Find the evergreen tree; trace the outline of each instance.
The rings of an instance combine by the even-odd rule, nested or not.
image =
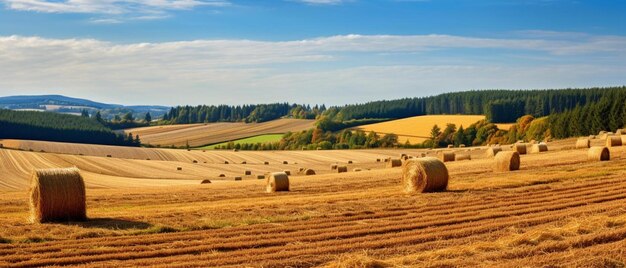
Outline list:
[[[148,123],[149,123],[153,120],[152,119],[150,112],[147,112],[144,118],[144,121]]]

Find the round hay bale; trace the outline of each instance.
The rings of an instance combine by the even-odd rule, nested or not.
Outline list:
[[[520,154],[516,151],[503,151],[498,153],[495,157],[495,161],[494,170],[496,172],[506,172],[510,171],[519,170],[520,164]]]
[[[626,134],[625,130],[623,129],[617,129],[615,133],[615,135],[621,135]]]
[[[177,171],[181,171],[182,169],[182,167],[177,167]]]
[[[353,164],[353,162],[354,161],[350,160],[346,163],[351,164]]]
[[[280,191],[289,191],[289,179],[288,175],[282,172],[275,172],[270,174],[266,180],[266,192],[270,193]]]
[[[288,164],[288,161],[283,161],[283,164]]]
[[[265,175],[257,175],[257,179],[265,179]]]
[[[348,171],[348,170],[347,166],[338,166],[337,169],[337,173],[343,173]]]
[[[288,170],[285,170],[282,172],[288,175],[291,175],[291,172]]]
[[[106,157],[111,158],[113,156],[111,155],[106,155]]]
[[[363,170],[360,168],[355,168],[354,167],[353,172],[360,172]]]
[[[219,174],[218,177],[226,177],[225,174]]]
[[[420,157],[425,157],[428,155],[426,153],[422,153],[421,152]]]
[[[233,149],[233,152],[238,152],[240,150],[236,149]]]
[[[269,163],[270,162],[266,161],[265,160],[264,165],[269,165]]]
[[[451,144],[447,145],[447,148],[451,148],[455,147]]]
[[[212,182],[208,179],[204,179],[206,180],[202,180],[201,183],[202,184],[209,184]]]
[[[392,160],[390,159],[392,158],[385,158],[384,161],[386,163]]]
[[[487,149],[485,154],[487,158],[495,157],[498,153],[502,151],[502,148],[500,147],[491,147]]]
[[[607,147],[599,146],[594,146],[588,149],[588,160],[591,161],[609,161],[610,159],[610,152],[608,148]]]
[[[626,135],[621,135],[623,136],[619,136],[621,137],[622,145],[622,146],[626,146]]]
[[[246,170],[245,173],[245,175],[251,175],[251,171],[250,170]]]
[[[589,139],[594,140],[592,139],[596,139],[596,136],[595,135],[591,135],[590,134]]]
[[[86,205],[85,186],[84,181],[77,168],[61,168],[57,169],[42,169],[34,171],[31,179],[30,198],[30,211],[31,221],[35,223],[67,221],[83,221],[87,219],[86,214]]]
[[[591,147],[590,146],[590,139],[586,138],[581,138],[577,140],[576,145],[576,149],[587,148]]]
[[[316,175],[316,172],[312,169],[306,169],[303,171],[304,175],[310,176],[308,175]]]
[[[233,178],[235,179],[233,180],[237,181],[241,181],[242,179],[242,177],[238,176]]]
[[[197,164],[199,162],[197,160],[193,160],[192,163]]]
[[[439,153],[439,157],[442,162],[450,162],[455,161],[455,153],[453,152],[443,152],[443,151]]]
[[[224,164],[229,164],[229,161],[224,161]]]
[[[545,144],[542,143],[538,144],[533,144],[533,146],[531,148],[531,153],[536,153],[547,152],[548,150],[548,146]]]
[[[338,166],[337,164],[331,164],[330,167],[331,171],[336,170],[337,170]]]
[[[382,159],[378,158],[377,157],[376,162],[381,162],[381,160]],[[0,148],[1,148],[1,147],[0,146]]]
[[[402,162],[401,159],[389,159],[389,161],[387,163],[387,168],[392,168],[402,166]]]
[[[299,172],[303,172],[305,169],[306,168],[300,167],[299,170]]]
[[[402,159],[400,160],[405,161],[409,159],[409,156],[405,155],[400,158]]]
[[[404,153],[403,152],[400,156],[400,158],[406,157],[408,155]]]
[[[403,167],[402,179],[403,181],[405,191],[411,193],[415,192],[419,193],[430,192],[437,192],[444,191],[447,189],[449,177],[448,171],[444,163],[438,159],[433,157],[425,157],[427,158],[412,159],[407,161]]]
[[[606,147],[622,146],[622,140],[620,136],[608,136],[606,140]]]
[[[247,164],[247,162],[246,161],[242,161],[241,164]]]
[[[464,144],[460,144],[459,146],[460,148],[464,148],[467,146]]]
[[[455,155],[455,161],[458,161],[471,160],[471,155],[467,154],[457,154],[459,155]]]
[[[516,143],[513,148],[513,149],[521,155],[525,155],[527,152],[527,147],[525,143]]]

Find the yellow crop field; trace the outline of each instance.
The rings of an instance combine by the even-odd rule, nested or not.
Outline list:
[[[443,130],[447,124],[451,123],[456,125],[457,128],[461,126],[465,128],[478,121],[486,119],[484,115],[426,115],[424,116],[418,116],[361,126],[353,128],[369,132],[370,131],[374,131],[380,134],[387,134],[392,133],[398,135],[399,141],[403,143],[408,141],[413,144],[422,143],[430,137],[430,132],[435,123]],[[512,124],[497,124],[498,128],[508,130]]]
[[[124,132],[140,136],[142,143],[146,144],[166,146],[174,145],[179,147],[188,144],[193,147],[201,146],[266,134],[282,134],[289,131],[294,132],[305,130],[314,127],[314,120],[296,119],[280,119],[261,123],[218,123],[196,124],[156,126],[128,129]]]
[[[557,263],[566,267],[618,267],[626,261],[626,169],[626,147],[610,147],[611,162],[587,162],[587,149],[574,149],[575,138],[550,143],[548,153],[521,155],[521,170],[512,172],[493,172],[493,159],[484,157],[486,147],[454,148],[453,152],[472,155],[472,160],[445,163],[450,175],[448,190],[442,193],[406,194],[401,183],[401,168],[388,168],[376,158],[398,157],[402,154],[435,156],[438,150],[379,150],[242,152],[149,149],[3,140],[4,149],[0,149],[0,224],[0,267],[60,266],[243,267],[326,267],[523,266],[539,267]],[[28,224],[27,178],[33,168],[65,167],[78,166],[87,184],[87,222]],[[265,193],[264,180],[258,180],[255,175],[280,170],[292,170],[289,192]],[[21,144],[68,152],[16,150],[9,147]],[[348,165],[348,173],[332,173],[329,165],[335,163]],[[316,168],[317,176],[299,176],[296,171],[301,167]],[[146,155],[160,156],[164,159],[145,160],[132,158]],[[212,184],[199,184],[203,178],[211,178]],[[235,175],[245,177],[241,182],[232,180]],[[243,176],[244,170],[252,170],[252,176]],[[592,145],[601,145],[604,141],[595,139]],[[218,173],[227,173],[225,178],[216,177]],[[113,157],[100,156],[109,152]],[[350,172],[359,167],[362,172]]]
[[[387,168],[375,158],[425,154],[435,156],[437,150],[386,150],[243,152],[207,151],[204,159],[201,152],[178,150],[138,149],[133,155],[160,152],[174,159],[150,160],[0,149],[0,225],[0,267],[77,266],[286,267],[327,267],[498,266],[543,266],[556,263],[569,267],[604,267],[626,261],[626,190],[626,147],[610,147],[612,159],[607,162],[587,162],[587,150],[572,150],[575,139],[550,142],[550,152],[522,155],[520,171],[511,172],[492,172],[493,159],[484,157],[485,148],[456,148],[454,152],[472,155],[472,160],[446,163],[451,178],[446,193],[406,194],[400,182],[401,168]],[[28,224],[27,176],[33,168],[77,166],[85,178],[87,185],[88,222]],[[265,193],[264,181],[251,176],[235,182],[230,176],[252,170],[254,175],[269,171],[290,170],[295,173],[299,167],[315,168],[318,176],[291,176],[289,192]],[[331,173],[330,163],[348,164],[350,171],[359,167],[362,172]],[[214,161],[206,164],[187,161],[194,158]],[[101,154],[107,147],[93,146],[92,151]],[[200,185],[200,178],[211,177],[212,183]],[[227,178],[212,178],[217,172],[228,173]],[[65,143],[64,149],[81,150]],[[594,145],[602,144],[603,140],[593,140]],[[231,164],[217,163],[229,159]],[[245,159],[247,164],[234,163]],[[291,161],[286,165],[277,160]]]

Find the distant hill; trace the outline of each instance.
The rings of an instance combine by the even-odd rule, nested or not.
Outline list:
[[[152,118],[159,118],[169,111],[170,107],[162,106],[127,106],[116,104],[109,104],[97,102],[85,99],[75,98],[59,95],[22,95],[20,96],[14,96],[0,97],[0,109],[20,110],[43,111],[71,114],[80,114],[83,109],[87,109],[91,115],[99,109],[104,118],[110,119],[117,115],[125,114],[131,112],[137,117],[141,117],[150,111]]]

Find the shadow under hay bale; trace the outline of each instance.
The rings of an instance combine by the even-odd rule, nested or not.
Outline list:
[[[443,151],[439,153],[439,159],[443,162],[450,162],[455,161],[455,158],[456,156],[454,152],[443,152]]]
[[[282,172],[276,172],[269,174],[269,175],[266,180],[266,192],[270,193],[280,191],[289,191],[289,179],[288,175]]]
[[[495,157],[498,153],[502,151],[502,148],[500,147],[491,147],[486,150],[485,156],[489,158]]]
[[[534,144],[531,148],[531,153],[536,153],[547,152],[548,150],[548,146],[545,144],[541,143],[539,144]]]
[[[505,172],[519,170],[520,164],[520,154],[516,151],[503,151],[498,153],[495,157],[494,172]]]
[[[400,159],[389,159],[389,161],[387,163],[386,167],[389,168],[399,167],[402,166],[402,160]]]
[[[354,167],[353,172],[360,172],[363,170],[360,168],[355,168]]]
[[[114,230],[145,229],[152,227],[152,225],[148,223],[144,222],[128,220],[121,219],[107,218],[91,218],[87,221],[79,222],[73,222],[69,224],[71,225],[78,226],[84,228],[96,228]]]
[[[337,169],[337,173],[344,173],[348,171],[348,170],[347,166],[338,166]]]
[[[208,179],[204,179],[206,180],[202,180],[201,183],[202,184],[209,184],[212,182]]]
[[[576,149],[589,148],[590,146],[590,139],[586,138],[581,138],[577,140],[576,145]]]
[[[622,138],[619,136],[608,136],[606,140],[606,147],[609,147],[622,146]]]
[[[265,179],[265,175],[257,175],[257,179]]]
[[[413,159],[406,161],[403,167],[402,179],[403,181],[405,191],[411,193],[437,192],[444,191],[447,189],[449,177],[448,171],[444,163],[438,159],[433,157],[424,157],[426,158]]]
[[[87,219],[86,212],[86,203],[85,186],[84,181],[77,168],[61,168],[57,169],[42,169],[34,171],[31,179],[30,200],[30,205],[31,221],[37,223],[67,221],[84,221]]]
[[[241,181],[242,179],[242,177],[234,177],[234,180],[237,181]]]
[[[599,146],[594,146],[588,149],[588,160],[591,161],[609,161],[610,159],[610,152],[608,148],[607,147]]]

